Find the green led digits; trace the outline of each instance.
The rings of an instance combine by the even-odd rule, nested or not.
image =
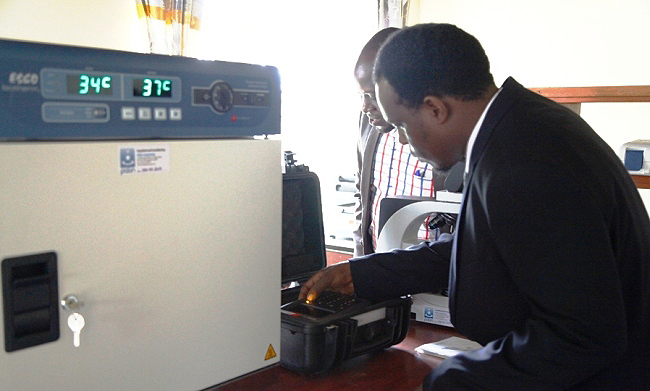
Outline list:
[[[172,81],[168,79],[144,78],[140,79],[134,79],[134,96],[145,97],[171,97],[172,87]]]
[[[112,95],[111,86],[111,82],[112,78],[109,76],[91,76],[84,74],[79,75],[78,94],[83,95],[93,94],[100,95]]]

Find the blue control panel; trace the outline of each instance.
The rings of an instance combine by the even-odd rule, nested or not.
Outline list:
[[[217,61],[208,61],[189,58],[7,40],[0,40],[0,140],[104,140],[127,139],[183,139],[247,137],[280,133],[280,77],[275,67]]]

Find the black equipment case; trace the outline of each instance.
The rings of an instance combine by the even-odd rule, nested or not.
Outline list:
[[[406,297],[375,303],[325,291],[312,306],[297,301],[301,284],[317,271],[326,266],[326,259],[319,178],[304,165],[296,166],[291,152],[285,152],[286,172],[283,176],[282,290],[281,303],[281,366],[302,373],[319,373],[327,371],[349,358],[387,348],[402,341],[408,332],[412,298]],[[328,297],[330,302],[323,303]]]

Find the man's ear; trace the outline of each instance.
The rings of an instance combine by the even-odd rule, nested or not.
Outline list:
[[[424,99],[422,108],[428,112],[437,123],[442,124],[446,122],[449,117],[450,113],[450,109],[448,105],[441,99],[437,97],[431,95],[427,95]]]

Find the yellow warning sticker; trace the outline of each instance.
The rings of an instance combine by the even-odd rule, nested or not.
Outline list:
[[[270,344],[267,350],[266,357],[265,355],[265,360],[268,360],[276,357],[277,355],[272,345],[273,344]]]

